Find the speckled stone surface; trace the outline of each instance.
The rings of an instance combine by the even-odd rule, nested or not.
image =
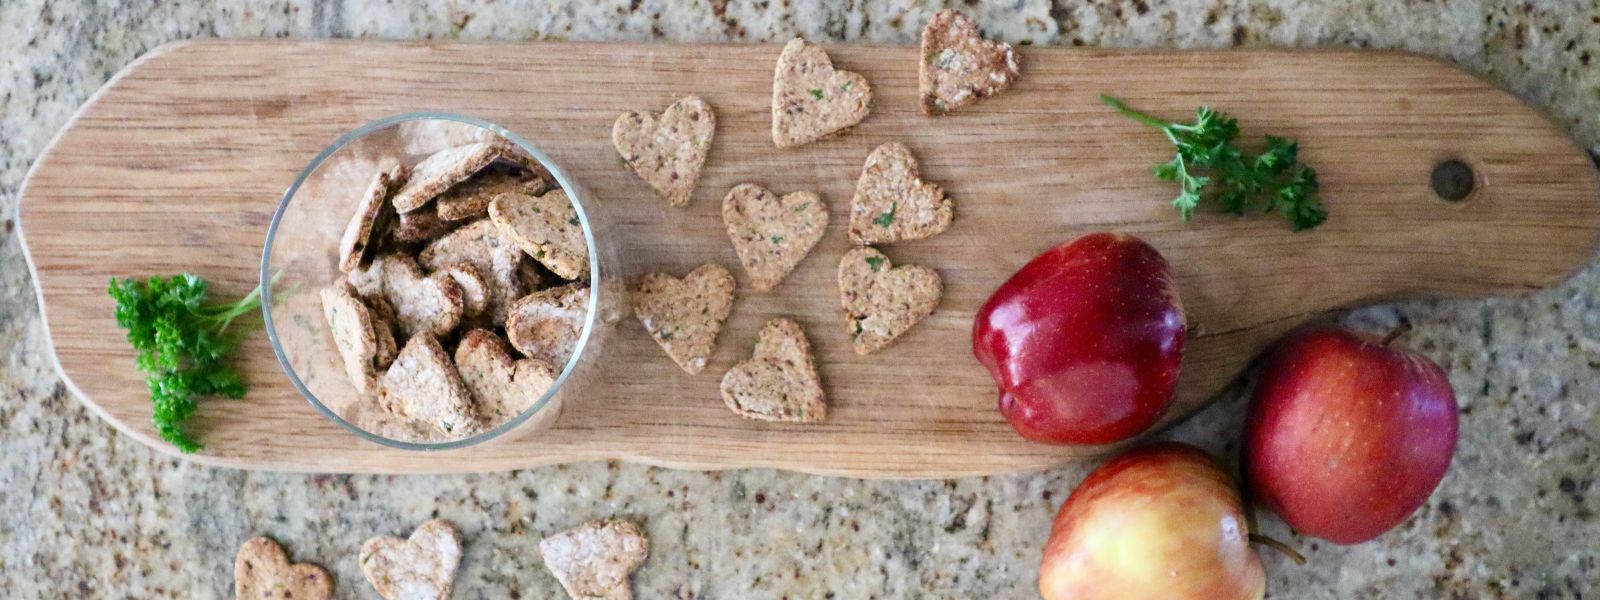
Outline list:
[[[456,598],[555,598],[561,593],[536,556],[538,538],[590,518],[622,514],[642,521],[651,537],[652,556],[634,578],[641,598],[1033,598],[1038,558],[1054,510],[1088,468],[954,481],[878,482],[822,478],[767,471],[695,473],[612,464],[581,464],[509,473],[439,477],[317,476],[211,469],[173,460],[112,431],[66,393],[45,356],[44,332],[11,217],[26,170],[75,109],[119,68],[163,42],[194,37],[273,37],[781,41],[798,33],[817,40],[911,43],[934,6],[905,2],[745,1],[673,4],[654,0],[592,2],[445,0],[400,7],[378,0],[212,3],[0,0],[0,301],[0,597],[227,597],[235,548],[254,534],[274,536],[299,560],[322,563],[336,576],[338,597],[374,597],[355,564],[358,547],[371,534],[402,534],[430,516],[453,520],[466,539]],[[1600,269],[1592,265],[1566,284],[1525,299],[1421,302],[1362,310],[1345,318],[1357,326],[1381,331],[1403,318],[1416,326],[1406,341],[1444,366],[1461,398],[1462,442],[1450,473],[1425,507],[1403,526],[1372,543],[1342,549],[1292,536],[1279,521],[1263,519],[1267,532],[1296,542],[1313,561],[1303,568],[1267,552],[1271,598],[1593,598],[1600,593],[1600,444]],[[993,36],[1036,44],[1157,47],[1346,46],[1405,49],[1443,58],[1511,90],[1562,123],[1583,146],[1600,152],[1600,4],[1590,0],[1536,2],[1390,1],[1067,1],[1055,6],[1030,0],[1007,0],[968,8]],[[1241,400],[1234,393],[1168,435],[1224,453],[1240,425]]]

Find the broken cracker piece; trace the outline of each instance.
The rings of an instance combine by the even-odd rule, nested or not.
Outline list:
[[[558,371],[546,361],[535,358],[513,359],[505,342],[493,332],[485,329],[473,329],[462,336],[455,352],[455,363],[462,378],[477,404],[479,415],[489,426],[497,425],[527,410],[549,390],[558,375]]]
[[[397,165],[388,170],[377,173],[360,200],[342,237],[338,250],[340,270],[348,273],[370,262],[374,255],[381,235],[393,217],[393,210],[388,201],[390,194],[405,181],[408,172],[404,166]]]
[[[636,524],[629,521],[608,519],[587,523],[544,539],[538,546],[546,566],[573,600],[627,600],[633,597],[630,576],[645,560],[649,551],[648,540]]]
[[[538,197],[515,193],[498,195],[489,207],[490,219],[520,248],[563,279],[575,280],[587,277],[589,269],[587,243],[577,215],[565,191],[557,189]]]
[[[785,44],[775,69],[771,112],[773,141],[778,148],[799,146],[852,127],[864,119],[870,111],[872,100],[871,89],[864,77],[856,73],[835,69],[826,51],[798,37]]]
[[[945,9],[934,14],[922,31],[919,82],[922,112],[926,115],[940,115],[974,103],[1005,90],[1017,79],[1020,73],[1020,58],[1008,43],[982,39],[976,20],[958,11]]]
[[[405,185],[395,193],[391,201],[397,212],[404,214],[421,208],[451,187],[467,179],[481,170],[500,156],[505,144],[494,141],[484,141],[448,148],[432,154],[415,165]]]
[[[820,379],[816,370],[809,343],[800,325],[792,320],[781,318],[768,321],[758,335],[753,357],[734,366],[721,381],[721,394],[729,409],[741,416],[756,420],[804,423],[823,421],[826,417],[826,403]]]
[[[362,545],[359,555],[359,564],[365,577],[381,597],[387,600],[442,600],[449,597],[453,581],[462,556],[459,534],[449,522],[436,519],[421,523],[407,539],[390,536],[380,536],[369,539]]]
[[[380,378],[383,404],[393,412],[429,425],[439,431],[460,438],[472,431],[476,415],[471,397],[449,355],[432,334],[420,333],[410,338],[391,365]]]
[[[679,367],[691,375],[701,372],[713,352],[716,338],[731,311],[736,284],[732,274],[721,265],[707,264],[695,269],[681,279],[662,273],[647,274],[641,280],[632,296],[634,312],[647,331]]]
[[[460,321],[463,313],[463,300],[460,288],[450,279],[425,277],[415,261],[408,256],[394,255],[384,259],[382,275],[384,298],[394,307],[400,331],[407,337],[423,333],[441,337],[450,333]]]
[[[589,301],[589,289],[586,284],[574,283],[534,292],[518,300],[513,306],[505,326],[510,343],[524,356],[543,360],[558,370],[564,369],[574,353],[586,319]]]
[[[612,135],[614,146],[628,167],[674,207],[683,206],[688,202],[705,162],[716,128],[716,118],[711,108],[701,97],[690,95],[676,100],[661,113],[629,112],[618,117],[614,123]]]
[[[864,355],[885,347],[935,310],[942,294],[942,281],[937,272],[930,268],[918,265],[894,266],[884,254],[870,247],[858,247],[846,253],[839,264],[838,283],[853,347],[857,354]]]
[[[852,200],[849,232],[852,243],[859,245],[879,244],[927,238],[947,230],[953,218],[953,203],[939,186],[921,179],[916,160],[908,148],[896,141],[878,146],[867,158]]]
[[[828,219],[827,206],[816,193],[796,192],[780,196],[756,184],[742,184],[733,188],[724,198],[722,212],[726,229],[742,265],[751,276],[751,286],[758,292],[769,291],[785,278],[825,235]]]
[[[504,322],[514,301],[523,295],[528,286],[519,276],[519,266],[524,254],[493,222],[486,218],[465,225],[429,244],[419,253],[419,261],[431,272],[437,272],[458,265],[470,266],[483,278],[487,286],[488,300],[487,313],[491,321],[498,323]]]
[[[236,556],[234,566],[235,570],[234,597],[239,600],[281,600],[285,599],[306,600],[327,600],[333,596],[333,582],[326,570],[319,565],[308,563],[290,563],[286,553],[282,547],[270,538],[256,536],[242,544]]]

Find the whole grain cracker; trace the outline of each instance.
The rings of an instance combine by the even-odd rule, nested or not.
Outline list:
[[[927,238],[947,230],[953,218],[953,204],[940,187],[920,179],[917,161],[906,146],[897,142],[890,142],[879,146],[867,157],[852,200],[849,238],[856,245],[878,244]]]
[[[498,195],[489,206],[490,219],[519,247],[557,275],[568,280],[583,279],[589,271],[587,244],[576,211],[564,190],[557,189],[538,197],[515,193]]]
[[[488,206],[496,195],[513,192],[534,195],[543,194],[548,188],[548,181],[534,169],[520,163],[507,160],[498,160],[477,174],[443,192],[436,200],[437,215],[443,220],[452,222],[479,218],[487,215]]]
[[[614,123],[612,137],[614,146],[628,167],[674,207],[683,206],[688,202],[705,162],[716,129],[716,118],[711,108],[701,97],[690,95],[676,100],[661,113],[629,112],[619,116]]]
[[[370,310],[356,296],[353,289],[347,284],[340,282],[321,290],[320,297],[324,316],[347,376],[358,393],[365,394],[374,391],[377,374],[376,358],[380,350],[380,341]]]
[[[391,202],[398,212],[404,214],[421,208],[451,187],[467,179],[487,166],[503,153],[505,145],[496,141],[483,141],[444,149],[429,156],[415,165],[405,185],[395,193]]]
[[[394,308],[399,329],[406,337],[426,333],[442,337],[454,330],[462,317],[464,305],[461,289],[449,278],[425,277],[413,258],[403,255],[394,255],[385,259],[382,272],[384,297]]]
[[[573,600],[627,600],[633,597],[630,576],[645,560],[649,551],[648,540],[638,526],[630,521],[608,519],[587,523],[544,539],[538,546],[546,566]]]
[[[681,279],[662,273],[651,273],[642,277],[632,296],[634,313],[651,336],[680,368],[690,374],[698,374],[705,366],[714,349],[716,338],[731,311],[736,283],[731,273],[721,265],[708,264],[698,267]]]
[[[827,407],[821,382],[816,370],[809,343],[800,325],[787,318],[770,319],[759,333],[752,358],[736,365],[725,375],[721,383],[721,394],[728,407],[739,416],[757,420],[805,423],[824,421]]]
[[[390,195],[406,178],[408,172],[404,166],[396,165],[389,170],[378,172],[360,199],[341,239],[338,249],[340,270],[348,273],[370,262],[379,244],[379,238],[393,216],[393,210],[388,200]]]
[[[945,9],[937,12],[926,25],[921,35],[921,61],[919,79],[922,112],[926,115],[940,115],[974,103],[1005,90],[1017,79],[1020,73],[1020,59],[1009,44],[982,39],[976,21],[961,12]]]
[[[422,333],[410,338],[389,367],[380,378],[383,404],[391,411],[415,421],[423,422],[448,435],[462,437],[475,430],[476,413],[472,399],[449,355],[433,335]]]
[[[513,359],[505,342],[493,332],[485,329],[473,329],[463,335],[455,351],[455,362],[464,382],[477,404],[479,415],[486,425],[492,427],[526,411],[554,384],[558,371],[546,361],[534,358]]]
[[[774,76],[772,106],[772,131],[774,144],[780,148],[799,146],[855,126],[868,115],[872,102],[872,92],[865,78],[857,73],[835,69],[826,51],[799,38],[795,38],[786,44],[777,62]]]
[[[534,292],[518,300],[512,307],[505,328],[511,345],[526,357],[543,360],[559,370],[565,368],[575,349],[587,316],[589,289],[585,284],[573,283]]]
[[[462,550],[458,532],[448,521],[434,519],[423,523],[417,527],[407,539],[390,536],[378,536],[367,540],[360,549],[359,562],[362,572],[380,596],[388,600],[442,600],[449,597],[454,577],[462,555]]]
[[[458,265],[469,265],[483,278],[488,287],[488,302],[487,313],[492,321],[498,323],[505,320],[514,301],[523,295],[528,286],[519,276],[519,265],[525,254],[493,223],[486,218],[465,225],[429,244],[418,255],[420,262],[432,273]]]
[[[242,544],[236,556],[234,566],[234,596],[239,600],[289,599],[298,600],[325,600],[333,596],[333,582],[326,570],[316,564],[304,563],[295,564],[290,562],[284,549],[269,537],[255,537]]]
[[[857,354],[864,355],[885,347],[935,310],[942,294],[942,279],[933,269],[918,265],[894,266],[888,258],[876,249],[859,246],[846,253],[839,264],[838,283],[853,347]]]
[[[724,198],[722,212],[726,229],[741,263],[751,278],[751,286],[758,292],[769,291],[785,278],[804,258],[825,234],[829,216],[826,205],[816,193],[802,191],[780,196],[760,186],[746,183],[735,187]]]

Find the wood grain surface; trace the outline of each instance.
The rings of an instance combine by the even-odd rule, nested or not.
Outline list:
[[[286,381],[263,334],[243,345],[240,367],[253,388],[245,401],[208,401],[192,425],[208,448],[193,459],[212,464],[279,470],[350,472],[490,471],[577,460],[616,459],[682,468],[770,467],[860,477],[947,477],[1043,468],[1107,449],[1037,445],[1017,438],[996,411],[992,380],[970,355],[969,328],[974,312],[996,286],[1039,251],[1083,233],[1115,229],[1145,237],[1173,262],[1192,330],[1178,397],[1166,423],[1192,412],[1237,376],[1255,355],[1285,331],[1330,309],[1394,297],[1520,294],[1555,283],[1590,258],[1600,220],[1596,172],[1586,155],[1540,115],[1500,90],[1439,62],[1399,53],[1291,50],[1168,52],[1026,48],[1021,81],[1006,94],[943,118],[918,115],[915,47],[831,46],[836,64],[865,74],[878,95],[872,115],[850,133],[797,149],[775,150],[770,138],[770,80],[779,46],[524,43],[519,44],[229,41],[168,44],[128,68],[91,101],[34,167],[22,195],[21,222],[54,349],[74,393],[122,431],[170,451],[153,436],[148,397],[104,291],[108,277],[194,271],[231,296],[254,287],[267,224],[282,193],[309,159],[344,131],[397,112],[441,109],[495,121],[531,140],[592,190],[616,221],[607,234],[631,269],[682,273],[703,262],[721,262],[739,275],[740,297],[708,368],[697,377],[681,373],[632,319],[623,321],[598,357],[607,375],[568,404],[555,428],[512,443],[441,453],[406,453],[359,440],[313,410]],[[941,236],[885,248],[895,263],[933,266],[948,282],[941,309],[890,348],[864,358],[852,354],[835,284],[851,190],[867,153],[891,139],[906,143],[919,157],[925,177],[943,185],[957,202],[954,226]],[[1249,139],[1271,133],[1300,139],[1304,160],[1318,168],[1330,220],[1314,232],[1295,234],[1277,217],[1236,218],[1206,213],[1184,226],[1168,203],[1175,190],[1149,174],[1171,151],[1159,134],[1114,114],[1095,100],[1104,91],[1157,115],[1179,117],[1206,103],[1238,116]],[[758,326],[772,316],[794,316],[810,334],[831,404],[827,423],[805,427],[755,423],[729,413],[716,392],[722,372],[749,355]],[[751,292],[719,220],[722,194],[745,181],[778,191],[813,190],[829,202],[833,222],[820,245],[782,285],[766,295]],[[717,110],[719,126],[704,175],[688,207],[670,210],[621,165],[608,139],[612,120],[625,110],[659,110],[683,93],[699,93]],[[1475,168],[1479,189],[1463,203],[1444,203],[1429,190],[1431,167],[1453,157]]]

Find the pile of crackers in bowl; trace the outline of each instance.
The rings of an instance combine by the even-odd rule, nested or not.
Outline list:
[[[587,237],[572,201],[540,162],[504,138],[492,138],[443,149],[411,165],[393,164],[378,168],[350,218],[336,252],[341,275],[319,292],[324,316],[346,375],[364,403],[387,424],[384,436],[406,442],[435,443],[467,438],[491,430],[530,409],[553,385],[573,357],[589,314],[590,272]]]

